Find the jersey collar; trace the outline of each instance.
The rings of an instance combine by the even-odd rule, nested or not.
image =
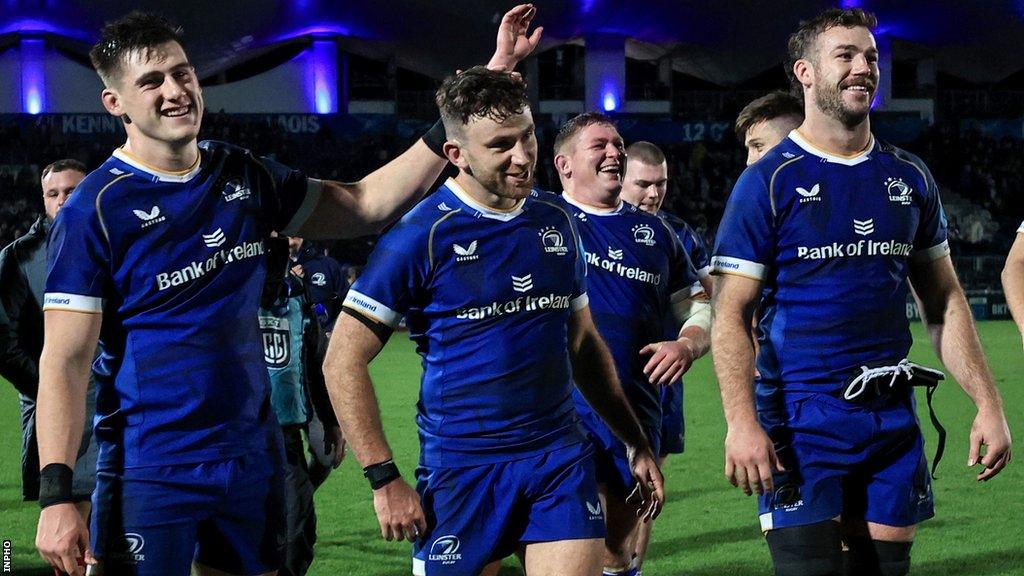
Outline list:
[[[499,210],[485,206],[474,200],[462,187],[456,180],[450,178],[446,181],[445,185],[460,201],[471,209],[475,211],[482,217],[506,222],[512,220],[524,211],[525,199],[519,201],[510,209],[505,211]]]
[[[150,165],[128,152],[122,148],[114,149],[112,156],[125,163],[154,177],[157,181],[181,183],[189,181],[199,173],[201,169],[201,154],[198,154],[195,163],[186,170],[177,172],[171,172],[163,171]]]
[[[612,208],[601,208],[584,204],[570,197],[564,190],[562,193],[562,198],[567,202],[578,208],[582,211],[588,214],[598,216],[610,216],[620,214],[624,208],[625,204],[620,197],[618,205]]]
[[[852,156],[847,157],[830,154],[813,145],[795,129],[789,133],[789,138],[802,149],[809,153],[824,159],[829,162],[849,166],[855,166],[870,159],[870,153],[874,150],[875,144],[874,136],[872,134],[868,146],[861,152]]]

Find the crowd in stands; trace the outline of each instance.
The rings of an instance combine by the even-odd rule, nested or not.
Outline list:
[[[992,138],[974,130],[959,130],[957,126],[936,126],[904,147],[922,157],[932,170],[940,186],[955,248],[967,254],[1004,253],[1024,212],[1024,141]],[[354,137],[334,135],[324,122],[316,132],[297,139],[280,125],[250,116],[234,116],[222,113],[207,113],[201,138],[227,141],[256,151],[322,179],[355,180],[402,152],[416,136],[403,138],[388,130]],[[6,245],[29,227],[42,209],[38,180],[39,169],[53,159],[72,157],[97,167],[121,141],[123,135],[66,135],[60,128],[42,120],[34,123],[0,121],[0,245]],[[691,142],[662,145],[669,160],[670,183],[666,209],[684,217],[711,243],[730,190],[744,166],[745,154],[740,143],[728,133],[722,142]],[[539,151],[537,186],[549,190],[560,190],[551,152],[557,126],[538,118]],[[372,247],[372,238],[332,245],[330,252],[342,262],[362,263]]]

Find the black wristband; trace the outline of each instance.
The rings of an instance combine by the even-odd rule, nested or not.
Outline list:
[[[52,505],[69,502],[74,502],[72,491],[73,470],[65,464],[59,463],[52,463],[45,466],[40,472],[39,503],[41,509]]]
[[[439,119],[421,138],[430,150],[443,159],[447,159],[443,147],[447,139],[446,132],[442,121]]]
[[[381,488],[401,476],[396,464],[390,458],[389,460],[368,466],[364,468],[364,476],[370,483],[372,489],[375,490]]]

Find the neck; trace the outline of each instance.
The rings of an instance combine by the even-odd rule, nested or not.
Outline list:
[[[852,127],[847,126],[839,120],[816,111],[807,115],[805,120],[797,129],[800,135],[816,147],[827,153],[837,156],[852,156],[864,151],[871,142],[870,120],[867,116],[863,121]]]
[[[589,190],[582,187],[573,186],[570,182],[564,183],[564,192],[573,200],[578,203],[595,208],[602,209],[613,209],[618,207],[622,201],[619,194],[620,191],[610,192],[599,190]]]
[[[199,155],[198,142],[194,139],[180,145],[153,140],[137,135],[130,135],[122,149],[154,168],[167,172],[181,172],[189,169],[194,166]]]
[[[454,179],[470,197],[479,204],[497,211],[505,211],[513,209],[519,201],[518,199],[502,197],[492,192],[483,186],[473,177],[465,172],[460,170],[459,174]]]

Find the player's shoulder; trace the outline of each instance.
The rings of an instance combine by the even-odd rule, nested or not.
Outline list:
[[[246,148],[222,141],[214,140],[205,140],[198,143],[200,149],[211,157],[215,158],[224,157],[231,157],[254,158],[252,151]]]
[[[925,163],[921,158],[914,154],[885,141],[878,140],[877,143],[878,158],[884,162],[890,162],[894,164],[893,169],[900,171],[912,168],[911,174],[918,176],[923,180],[922,185],[928,186],[932,179],[929,169]]]
[[[817,161],[809,153],[798,145],[791,137],[787,136],[758,160],[744,170],[744,174],[756,175],[763,179],[769,179],[789,167],[798,165],[805,162],[812,162]]]
[[[464,210],[461,204],[446,186],[442,185],[433,193],[424,198],[410,210],[387,232],[388,236],[400,235],[406,238],[425,238],[454,223],[456,217],[460,215]]]
[[[541,215],[549,215],[562,216],[569,218],[577,212],[577,208],[558,193],[534,188],[527,200],[530,210]]]
[[[88,174],[77,186],[61,209],[61,213],[67,212],[69,216],[73,214],[78,215],[94,213],[100,209],[101,200],[105,203],[109,201],[118,202],[117,198],[127,194],[131,194],[136,187],[149,181],[131,177],[135,174],[132,167],[112,156],[97,168]]]

